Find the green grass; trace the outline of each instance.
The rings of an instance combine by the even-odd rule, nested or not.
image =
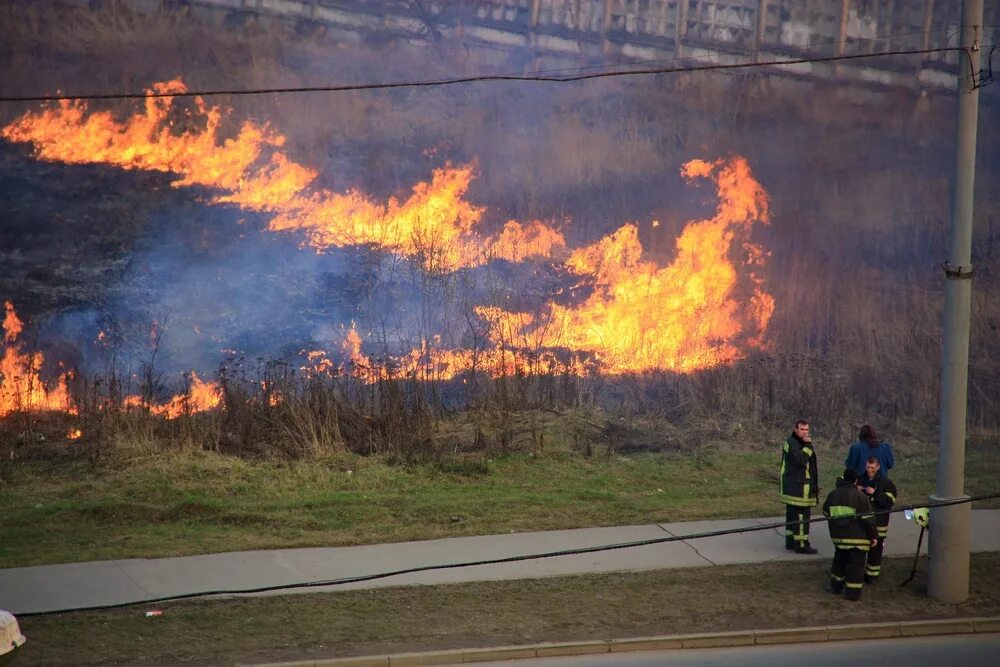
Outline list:
[[[27,642],[18,656],[23,664],[70,665],[101,664],[224,664],[311,659],[444,649],[706,632],[787,627],[842,624],[876,618],[881,621],[1000,615],[1000,553],[972,555],[969,600],[961,605],[948,605],[926,598],[926,562],[921,562],[917,578],[904,589],[897,585],[909,573],[910,559],[886,559],[882,584],[865,588],[863,610],[824,591],[829,562],[815,560],[517,581],[391,588],[289,596],[177,602],[161,605],[162,616],[146,618],[144,607],[20,619]]]
[[[378,458],[344,455],[318,460],[287,462],[254,462],[208,453],[164,454],[117,465],[92,465],[82,460],[5,462],[0,469],[0,504],[5,512],[0,530],[0,567],[131,557],[157,557],[252,549],[346,545],[525,531],[722,518],[780,516],[784,508],[775,499],[777,444],[707,441],[692,452],[646,453],[628,456],[600,453],[592,458],[563,449],[542,454],[516,453],[461,464],[461,460],[393,466]],[[900,503],[921,502],[934,490],[936,444],[909,440],[896,446],[899,461],[893,475],[901,491]],[[968,448],[967,489],[971,494],[997,490],[1000,453],[986,443]],[[832,489],[846,448],[819,444],[818,449],[824,490]]]

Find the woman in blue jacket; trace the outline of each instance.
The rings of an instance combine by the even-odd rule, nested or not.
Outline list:
[[[866,424],[860,430],[858,441],[851,445],[845,463],[845,468],[853,469],[858,472],[859,477],[866,474],[866,461],[873,456],[878,458],[882,474],[887,477],[894,464],[894,457],[890,443],[880,440],[875,429],[871,426]]]

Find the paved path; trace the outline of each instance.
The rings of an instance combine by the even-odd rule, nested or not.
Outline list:
[[[675,536],[774,523],[784,519],[774,518],[708,521],[508,534],[350,547],[234,552],[175,558],[114,560],[4,569],[0,570],[0,607],[16,614],[121,603],[202,591],[235,590],[349,577],[429,565],[467,562]],[[280,592],[310,592],[406,585],[518,579],[618,571],[630,571],[832,557],[833,549],[823,522],[812,525],[813,544],[821,551],[819,556],[801,556],[784,550],[783,528],[646,546],[501,564],[428,571],[351,584]],[[972,551],[1000,551],[1000,510],[982,510],[972,512]],[[886,548],[887,556],[914,555],[919,528],[898,514],[893,516]]]

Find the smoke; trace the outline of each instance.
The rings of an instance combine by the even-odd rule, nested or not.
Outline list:
[[[286,135],[283,151],[319,173],[311,190],[358,188],[381,205],[393,196],[405,199],[412,185],[447,163],[477,165],[467,199],[488,207],[475,229],[484,238],[496,233],[508,219],[560,221],[570,249],[594,243],[632,221],[647,257],[664,267],[676,256],[675,242],[688,220],[709,217],[716,201],[711,188],[682,187],[677,168],[692,158],[744,153],[776,202],[774,230],[762,237],[776,260],[763,274],[774,288],[787,342],[827,340],[851,321],[829,304],[839,285],[858,274],[856,264],[883,262],[892,247],[892,269],[905,274],[937,249],[947,185],[939,170],[947,129],[941,105],[899,111],[864,101],[845,111],[841,93],[818,90],[802,96],[805,84],[769,78],[704,75],[697,78],[613,81],[574,86],[499,85],[327,96],[264,97],[210,101],[233,109],[220,140],[233,136],[246,119]],[[32,207],[68,188],[79,194],[37,221],[59,235],[55,214],[93,224],[107,238],[126,238],[106,210],[135,209],[136,226],[118,251],[76,255],[81,264],[114,255],[115,269],[101,278],[101,287],[58,302],[59,314],[43,334],[51,348],[72,340],[79,350],[53,358],[80,359],[85,370],[102,370],[112,361],[129,372],[148,362],[170,375],[193,369],[206,376],[227,358],[298,360],[302,350],[322,349],[336,357],[353,322],[369,355],[400,355],[439,335],[442,348],[482,345],[482,322],[467,318],[474,305],[493,304],[512,312],[537,315],[547,301],[571,309],[594,296],[594,282],[568,272],[558,261],[494,262],[444,273],[427,270],[417,259],[367,246],[302,248],[308,239],[296,231],[264,232],[271,215],[210,203],[217,192],[167,187],[173,177],[128,175],[104,166],[64,171],[48,166],[58,184],[37,185]],[[67,77],[108,89],[139,88],[180,75],[192,86],[227,87],[355,82],[511,71],[534,65],[529,49],[502,56],[453,44],[417,48],[398,41],[346,48],[318,39],[289,40],[277,27],[258,26],[252,39],[240,24],[210,35],[202,28],[145,17],[140,29],[99,41],[81,62],[102,62],[92,73],[43,66],[42,86],[65,88]],[[892,312],[862,292],[857,312]],[[14,216],[4,224],[31,226],[37,219]],[[6,202],[26,190],[5,184]],[[58,55],[46,50],[32,57],[46,63]],[[906,329],[906,313],[896,313],[896,329]],[[859,168],[879,155],[878,170]],[[137,110],[123,106],[115,111],[125,117]],[[22,236],[10,245],[27,248]],[[142,56],[122,57],[127,48]]]

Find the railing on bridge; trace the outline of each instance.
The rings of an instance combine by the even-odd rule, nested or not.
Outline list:
[[[620,62],[650,60],[707,63],[789,59],[807,56],[851,55],[887,51],[929,49],[957,45],[961,3],[956,0],[481,0],[476,2],[393,0],[187,0],[188,4],[259,13],[342,26],[347,29],[398,34],[417,39],[461,31],[463,37],[502,49],[529,47],[539,55]],[[950,52],[853,62],[839,66],[781,66],[786,73],[896,86],[953,89],[958,53]],[[1000,3],[993,3],[986,9],[984,43],[990,44],[999,37]]]

